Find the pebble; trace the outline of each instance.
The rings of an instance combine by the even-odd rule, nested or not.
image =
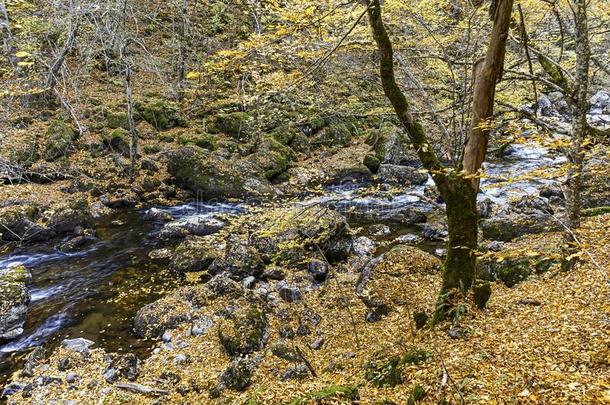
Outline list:
[[[172,336],[171,332],[166,330],[163,334],[161,338],[163,342],[171,342],[172,338]]]
[[[119,375],[117,370],[113,368],[106,370],[103,374],[104,379],[109,383],[111,384],[115,382],[118,379]]]
[[[178,364],[182,364],[187,362],[187,356],[183,354],[179,354],[174,357],[174,363]]]
[[[66,377],[66,382],[69,383],[73,383],[75,382],[77,377],[75,373],[68,373]]]
[[[76,338],[74,339],[66,339],[61,342],[61,346],[67,350],[83,354],[89,354],[89,347],[95,343],[90,340],[82,338]]]
[[[242,286],[247,289],[252,289],[254,286],[256,282],[256,278],[252,276],[248,276],[242,280]]]

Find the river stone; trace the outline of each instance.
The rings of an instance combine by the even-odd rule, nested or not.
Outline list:
[[[30,301],[30,296],[26,284],[32,278],[30,273],[23,265],[17,265],[0,270],[0,340],[10,340],[22,334],[27,312],[27,307]]]
[[[337,212],[323,207],[315,206],[313,207],[297,207],[271,210],[263,214],[260,220],[261,226],[252,234],[251,239],[253,246],[260,252],[263,259],[266,263],[275,263],[299,265],[308,263],[304,260],[312,253],[324,252],[329,260],[333,258],[339,259],[343,256],[347,256],[345,249],[351,249],[351,243],[345,243],[349,228],[344,217]]]
[[[381,164],[378,169],[377,176],[380,183],[398,186],[423,185],[427,182],[428,176],[426,172],[421,172],[419,168],[415,167],[387,164]]]
[[[561,225],[553,216],[553,210],[547,201],[539,197],[523,196],[520,201],[510,203],[494,214],[491,218],[485,219],[480,222],[483,237],[490,240],[509,241],[517,237],[528,234],[557,231],[562,229]]]
[[[406,304],[402,283],[404,278],[408,273],[430,274],[437,273],[440,269],[442,264],[439,259],[424,251],[409,245],[397,245],[380,257],[373,259],[365,266],[360,275],[356,288],[356,294],[371,311],[370,315],[376,320],[382,315],[386,314],[396,306]]]
[[[47,211],[44,215],[42,219],[46,226],[58,234],[69,233],[73,232],[77,227],[86,228],[90,228],[93,224],[93,219],[91,215],[88,211],[75,209],[66,207],[51,211]]]
[[[205,236],[201,237],[189,237],[177,247],[172,256],[172,260],[170,266],[173,270],[184,273],[205,270],[217,259],[223,258],[226,245],[225,243],[212,236]]]
[[[0,240],[9,241],[33,241],[31,242],[45,241],[55,236],[55,231],[42,225],[37,222],[40,217],[40,209],[36,206],[32,204],[24,204],[22,205],[12,205],[0,208]]]
[[[232,356],[246,355],[262,348],[267,340],[269,327],[267,318],[263,309],[256,306],[239,307],[234,313],[230,315],[229,319],[221,323],[218,332],[219,339],[228,354]]]
[[[212,274],[226,273],[231,278],[235,280],[240,280],[246,277],[251,276],[258,277],[262,272],[264,265],[261,257],[255,247],[250,244],[248,240],[239,237],[235,235],[229,238],[227,242],[227,248],[224,254],[213,261],[209,267],[208,271]]]
[[[170,221],[173,219],[170,213],[167,212],[157,208],[152,208],[148,209],[145,213],[143,217],[144,220],[149,221],[165,222]]]
[[[159,238],[165,240],[179,238],[184,238],[188,235],[205,236],[217,232],[225,226],[225,223],[219,219],[208,217],[193,216],[174,221],[166,224],[159,234]]]
[[[168,171],[175,179],[178,184],[189,189],[205,199],[222,198],[240,198],[274,194],[273,189],[267,180],[256,171],[256,166],[251,163],[240,160],[225,160],[213,154],[204,152],[200,147],[186,146],[174,150],[170,155],[168,162]]]
[[[65,339],[61,342],[61,346],[67,350],[85,355],[89,353],[89,347],[95,343],[93,341],[83,338],[75,338],[73,339]]]

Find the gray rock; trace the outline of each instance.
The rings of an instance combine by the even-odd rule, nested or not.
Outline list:
[[[172,253],[170,249],[166,248],[159,248],[161,249],[157,249],[151,250],[148,254],[149,258],[150,258],[154,260],[160,260],[169,259],[172,255]]]
[[[283,380],[301,380],[309,376],[309,371],[306,365],[301,363],[295,366],[288,368],[284,373],[282,377]]]
[[[368,256],[374,253],[376,249],[376,245],[374,241],[364,236],[360,236],[354,240],[353,245],[353,252],[358,256]]]
[[[255,286],[256,280],[256,278],[252,276],[249,276],[242,279],[242,286],[247,289],[251,289]]]
[[[84,338],[76,338],[72,339],[64,339],[61,343],[62,347],[69,351],[80,353],[84,355],[89,354],[89,347],[96,343],[92,341]]]
[[[163,240],[184,238],[188,235],[205,236],[217,232],[225,226],[224,222],[214,218],[206,217],[194,216],[171,222],[166,224],[159,234],[158,237]]]
[[[148,221],[152,221],[165,222],[170,221],[173,219],[171,215],[167,212],[160,209],[156,208],[153,207],[146,211],[143,217],[144,220]]]
[[[119,376],[119,372],[115,369],[111,368],[106,370],[103,374],[104,379],[110,384],[112,384],[118,380]]]
[[[325,281],[328,274],[328,265],[325,261],[321,260],[313,260],[309,262],[308,269],[309,272],[316,282],[320,283]],[[282,294],[280,291],[280,297]],[[279,289],[279,283],[278,286]]]
[[[590,105],[592,109],[604,109],[610,106],[610,93],[606,90],[599,90],[596,94],[591,97],[590,101]]]
[[[230,389],[238,391],[244,391],[251,383],[252,377],[261,360],[260,355],[253,358],[240,358],[233,360],[219,377],[219,389]]]
[[[231,279],[240,280],[246,277],[251,276],[257,277],[261,274],[264,267],[264,264],[260,255],[256,249],[250,245],[249,241],[240,238],[236,236],[231,238],[227,242],[227,250],[223,256],[215,259],[209,267],[208,271],[212,274],[226,273]]]
[[[284,301],[289,302],[293,302],[301,300],[302,296],[301,292],[298,286],[288,284],[284,281],[280,281],[276,288],[280,296]]]
[[[309,344],[309,347],[313,350],[318,350],[323,346],[324,342],[324,338],[325,337],[321,336],[319,337]]]
[[[174,357],[174,363],[177,364],[183,364],[187,362],[188,360],[187,356],[183,354],[179,354]]]
[[[207,317],[203,317],[194,322],[191,328],[190,334],[195,337],[203,335],[208,332],[211,328],[213,324],[213,322],[211,318]]]
[[[280,268],[275,266],[268,266],[263,272],[260,277],[265,280],[282,280],[286,277],[285,276],[283,269]]]
[[[172,334],[169,330],[165,331],[161,337],[162,341],[167,343],[172,341]]]
[[[386,164],[380,164],[377,174],[379,182],[386,184],[399,186],[422,185],[426,183],[428,179],[427,173],[419,171],[421,169],[416,167]]]
[[[369,233],[373,236],[386,236],[390,234],[391,232],[390,227],[386,225],[382,224],[372,224],[374,225],[370,225],[368,229]]]
[[[68,373],[66,376],[66,382],[68,383],[72,383],[76,382],[77,376],[75,373]]]
[[[394,240],[395,242],[400,243],[404,243],[411,244],[411,245],[419,243],[423,240],[420,236],[411,233],[407,233],[409,234],[401,235]]]
[[[45,354],[45,350],[43,346],[37,346],[32,352],[27,355],[26,361],[21,371],[20,375],[24,376],[29,377],[33,376],[33,369],[38,363],[44,359]]]

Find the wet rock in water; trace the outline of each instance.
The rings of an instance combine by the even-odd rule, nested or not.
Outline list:
[[[230,389],[238,391],[244,391],[251,383],[252,377],[261,360],[261,357],[257,356],[253,358],[240,358],[233,360],[219,377],[219,389]]]
[[[503,241],[509,241],[515,238],[526,234],[556,231],[561,229],[561,225],[553,216],[553,210],[548,203],[543,198],[524,196],[521,200],[509,204],[498,211],[491,218],[482,220],[480,224],[482,231],[483,237],[487,239]]]
[[[59,250],[63,252],[69,253],[78,251],[99,240],[95,237],[90,235],[81,235],[72,238],[63,243],[59,246]]]
[[[145,213],[143,217],[144,220],[149,221],[165,222],[170,221],[173,219],[170,213],[167,212],[157,208],[152,208],[148,209]]]
[[[386,184],[399,186],[422,185],[426,183],[428,179],[427,173],[423,172],[417,167],[405,166],[389,164],[383,164],[379,166],[377,174],[379,182]]]
[[[61,342],[61,346],[66,350],[82,354],[83,355],[89,355],[89,347],[95,344],[93,341],[83,338],[75,338],[73,339],[65,339]]]
[[[207,269],[215,260],[223,257],[226,245],[222,242],[213,237],[205,236],[203,237],[189,237],[177,247],[172,256],[172,260],[170,266],[173,270],[180,272],[193,272]]]
[[[215,218],[194,216],[196,217],[189,217],[168,223],[163,228],[158,235],[160,239],[165,240],[171,239],[184,238],[189,235],[204,236],[217,232],[225,226],[224,222]]]
[[[410,244],[412,245],[420,243],[423,239],[423,238],[419,236],[414,234],[408,233],[409,234],[401,235],[394,240],[395,242],[405,244]]]
[[[234,356],[243,355],[251,353],[262,348],[266,342],[268,335],[268,323],[267,318],[264,312],[261,308],[254,306],[239,308],[231,315],[229,319],[221,323],[218,333],[221,343],[229,355]]]
[[[390,234],[391,232],[390,227],[386,225],[382,224],[373,224],[368,227],[368,231],[370,235],[379,237],[380,236],[386,236]]]
[[[23,325],[25,323],[30,296],[26,284],[31,278],[30,272],[22,265],[16,265],[4,269],[0,269],[0,341],[13,339],[23,333]]]
[[[308,270],[311,275],[316,282],[320,283],[325,281],[329,271],[327,262],[326,261],[314,259],[314,260],[310,261],[308,265]]]
[[[223,256],[216,258],[211,264],[208,269],[211,274],[225,273],[231,278],[235,280],[240,280],[251,275],[257,277],[261,274],[264,267],[263,261],[259,253],[254,246],[251,245],[249,241],[238,236],[234,236],[229,238],[227,242],[227,248]]]
[[[351,249],[350,241],[347,237],[348,226],[344,217],[336,211],[322,207],[316,206],[314,207],[298,207],[287,209],[278,209],[267,212],[261,218],[262,226],[254,232],[251,238],[253,246],[260,252],[263,259],[266,263],[281,263],[299,265],[312,253],[319,253],[318,248],[325,253],[329,260],[335,259],[339,260],[347,255],[346,249]]]
[[[430,274],[438,272],[441,267],[441,261],[437,258],[426,252],[408,245],[397,245],[383,255],[370,261],[361,272],[356,288],[356,293],[370,311],[371,320],[375,320],[386,314],[396,306],[406,304],[402,285],[403,279],[408,273]]]
[[[257,173],[256,166],[250,162],[238,160],[225,160],[214,154],[204,152],[200,147],[185,146],[172,151],[168,163],[168,171],[176,179],[177,183],[187,188],[206,199],[219,198],[240,198],[252,196],[273,195],[274,191],[268,180]]]
[[[83,210],[78,210],[67,207],[50,212],[46,212],[42,219],[46,226],[58,234],[71,233],[78,227],[87,228],[92,227],[92,218],[90,212]]]
[[[289,285],[284,281],[280,281],[276,287],[280,297],[287,302],[293,302],[301,300],[302,294],[298,286],[294,285]]]

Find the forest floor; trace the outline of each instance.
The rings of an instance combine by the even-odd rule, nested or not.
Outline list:
[[[312,370],[299,380],[278,378],[279,371],[291,365],[288,361],[266,355],[253,375],[252,384],[243,392],[224,392],[221,399],[215,399],[211,387],[229,360],[217,338],[217,325],[203,336],[193,337],[185,327],[172,332],[172,340],[179,348],[158,351],[143,363],[137,383],[145,386],[166,390],[156,403],[224,403],[242,404],[323,403],[349,403],[356,397],[361,404],[407,404],[421,387],[426,392],[422,403],[473,403],[497,404],[516,403],[572,404],[577,403],[610,403],[610,242],[609,214],[585,219],[578,236],[587,250],[577,268],[570,272],[560,272],[556,269],[532,277],[512,288],[493,282],[491,299],[484,310],[469,309],[459,320],[459,327],[443,324],[435,328],[416,331],[409,321],[414,308],[430,309],[440,284],[440,274],[409,274],[400,287],[400,293],[409,298],[409,305],[399,306],[380,322],[370,323],[364,320],[365,307],[353,292],[357,276],[351,273],[337,273],[319,290],[307,293],[302,305],[318,313],[322,319],[317,330],[324,332],[324,342],[320,350],[310,350],[307,343],[312,337],[296,337],[291,344],[301,349]],[[94,349],[88,359],[58,348],[26,381],[31,382],[42,376],[65,378],[70,372],[77,376],[70,390],[63,384],[50,384],[37,387],[30,398],[23,398],[21,393],[10,398],[16,403],[28,403],[32,401],[75,400],[79,403],[150,403],[155,401],[155,395],[136,393],[107,383],[102,377],[106,363],[104,350]],[[412,356],[398,367],[398,384],[392,388],[376,387],[365,379],[367,365],[380,352],[387,358]],[[549,234],[526,236],[522,242],[535,247],[557,236]],[[58,362],[67,357],[73,358],[72,369],[58,371]],[[271,319],[271,336],[277,332],[277,320]],[[449,337],[448,329],[459,332],[457,337]]]

